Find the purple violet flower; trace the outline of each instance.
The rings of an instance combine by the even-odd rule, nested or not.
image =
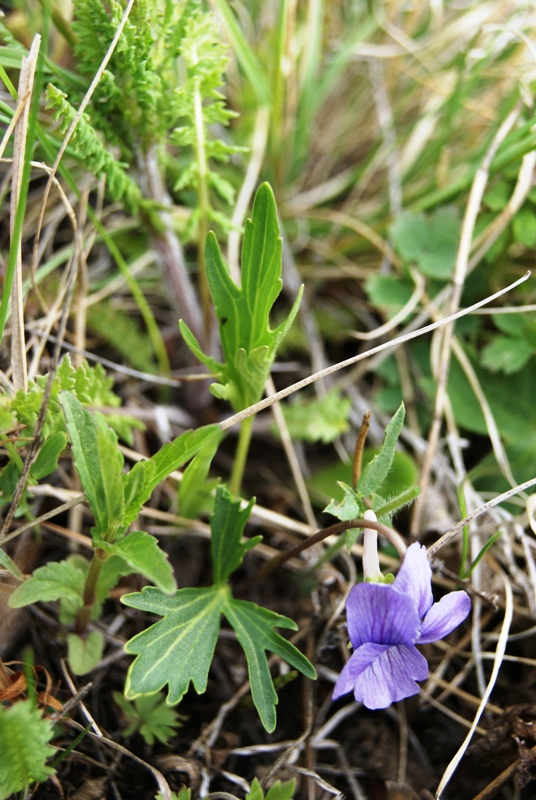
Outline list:
[[[370,709],[385,708],[394,702],[418,693],[420,688],[415,681],[425,680],[429,673],[427,661],[414,645],[434,642],[446,636],[466,618],[471,608],[470,598],[465,591],[454,591],[434,603],[431,588],[432,574],[425,547],[415,543],[409,547],[397,576],[392,584],[371,582],[365,582],[353,587],[347,599],[347,623],[349,635],[354,651],[341,673],[334,688],[333,700],[353,690],[356,699]]]

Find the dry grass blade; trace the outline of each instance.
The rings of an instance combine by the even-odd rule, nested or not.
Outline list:
[[[507,647],[509,630],[512,622],[514,606],[513,601],[513,594],[509,579],[494,561],[495,569],[502,579],[505,595],[505,611],[497,646],[491,675],[484,694],[469,731],[464,741],[445,771],[436,792],[436,799],[440,800],[443,792],[452,777],[468,747],[480,719],[485,709],[498,677],[504,655]]]
[[[463,222],[453,281],[453,287],[448,307],[449,315],[454,313],[459,307],[463,288],[466,278],[473,234],[493,160],[501,144],[512,129],[521,112],[522,104],[518,103],[516,107],[502,123],[494,137],[476,174],[471,190]],[[443,329],[437,362],[435,366],[436,380],[436,389],[432,422],[428,436],[428,443],[421,470],[420,479],[421,495],[415,504],[412,522],[412,534],[416,536],[420,528],[422,511],[432,472],[434,459],[439,439],[446,396],[454,329],[452,325],[448,325]]]
[[[226,430],[245,419],[258,413],[284,398],[310,385],[318,380],[365,359],[369,358],[376,354],[395,347],[451,323],[493,301],[516,287],[528,279],[531,273],[527,272],[524,276],[503,289],[464,309],[435,322],[421,328],[416,331],[412,331],[384,344],[379,345],[363,353],[357,355],[326,368],[286,388],[248,408],[224,420],[221,424],[222,430]]]
[[[30,106],[41,37],[37,35],[34,39],[28,56],[22,62],[19,83],[19,104],[22,108],[15,131],[14,142],[10,218],[10,231],[13,236],[17,211],[21,194],[21,186],[24,170]],[[17,254],[11,294],[12,327],[11,344],[11,354],[14,388],[27,391],[28,387],[24,325],[24,311],[21,245],[20,241],[11,241],[11,247],[17,249]]]

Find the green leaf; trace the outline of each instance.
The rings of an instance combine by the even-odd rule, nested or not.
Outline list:
[[[295,780],[286,781],[286,782],[277,781],[273,784],[265,795],[257,778],[253,778],[250,791],[246,796],[246,800],[292,800],[295,789]]]
[[[214,456],[224,435],[223,430],[220,436],[215,436],[211,438],[202,446],[197,454],[183,472],[183,476],[179,488],[178,496],[179,500],[179,512],[181,516],[191,519],[197,518],[206,508],[208,502],[212,508],[211,492],[217,484],[219,479],[206,480]]]
[[[385,311],[392,316],[409,301],[413,292],[414,288],[410,282],[394,274],[386,274],[375,272],[365,281],[365,288],[372,305]]]
[[[206,241],[205,256],[208,283],[215,308],[224,359],[223,365],[202,353],[198,343],[185,325],[181,325],[185,341],[199,359],[219,378],[219,383],[211,385],[211,392],[219,398],[228,400],[236,411],[242,410],[260,399],[279,344],[291,325],[297,312],[301,295],[301,290],[287,319],[275,329],[271,331],[269,318],[273,304],[281,292],[282,248],[275,200],[271,188],[265,182],[258,190],[254,201],[251,219],[246,221],[242,255],[242,279],[240,288],[233,282],[223,261],[217,241],[213,233],[209,234]]]
[[[253,700],[263,724],[268,731],[274,730],[276,721],[275,708],[277,697],[268,666],[265,650],[274,652],[309,678],[316,678],[316,672],[308,660],[297,648],[277,633],[273,628],[280,627],[294,630],[298,627],[292,620],[246,601],[234,600],[226,586],[180,590],[170,599],[154,587],[145,587],[142,592],[124,595],[120,600],[128,606],[160,615],[164,618],[131,639],[126,645],[126,651],[137,655],[128,672],[125,690],[126,697],[132,699],[143,694],[153,694],[168,685],[168,704],[173,705],[181,700],[191,681],[198,694],[206,690],[209,670],[217,639],[222,612],[233,628],[246,655]]]
[[[6,707],[0,704],[0,754],[1,752],[0,799],[5,800],[17,792],[26,790],[34,781],[44,781],[54,773],[54,769],[45,765],[47,760],[56,752],[49,744],[53,734],[52,724],[43,717],[30,700],[25,700]]]
[[[508,375],[517,372],[525,366],[533,354],[534,350],[524,339],[507,336],[496,335],[492,341],[482,349],[480,363],[492,372],[502,372]]]
[[[67,656],[69,664],[75,675],[83,675],[92,671],[101,661],[104,648],[104,637],[101,631],[93,630],[82,636],[74,633],[69,633],[67,637],[68,652]]]
[[[177,712],[168,706],[161,694],[149,695],[141,695],[132,702],[126,699],[121,693],[115,691],[111,694],[119,707],[128,724],[122,734],[128,737],[137,731],[150,746],[157,740],[165,744],[175,735],[176,729],[180,724]]]
[[[416,263],[422,273],[431,278],[443,280],[448,279],[452,274],[455,264],[461,228],[458,212],[455,207],[438,207],[433,214],[426,216],[422,213],[406,211],[401,212],[389,229],[395,248],[406,261]]]
[[[514,217],[512,223],[512,228],[515,241],[520,243],[528,248],[533,248],[536,243],[536,220],[533,208],[526,206],[518,211]]]
[[[221,428],[217,423],[199,428],[194,431],[186,431],[173,441],[165,445],[153,456],[147,460],[139,462],[124,476],[125,511],[123,519],[123,525],[128,526],[137,518],[144,504],[150,497],[155,488],[171,473],[193,457],[209,439],[219,439],[221,435]]]
[[[19,586],[15,590],[9,597],[9,604],[10,608],[16,608],[40,601],[48,602],[63,599],[67,599],[79,608],[83,605],[82,594],[85,576],[84,571],[68,561],[51,562],[35,570],[32,576]]]
[[[342,481],[336,481],[343,491],[343,499],[337,504],[333,498],[328,505],[324,508],[324,512],[331,514],[341,521],[346,521],[362,517],[366,508],[359,494],[354,491],[352,487]]]
[[[66,434],[62,431],[57,431],[48,438],[44,443],[35,461],[32,465],[30,472],[31,479],[39,480],[53,473],[57,468],[59,457],[66,448],[68,442]]]
[[[223,486],[217,487],[214,509],[210,522],[211,526],[211,551],[215,586],[224,586],[231,574],[240,566],[246,552],[255,546],[263,537],[258,536],[244,542],[241,541],[245,524],[250,515],[254,500],[253,498],[245,509],[240,509],[241,501],[232,499],[230,492]]]
[[[164,618],[132,638],[125,646],[126,652],[138,655],[128,670],[125,691],[126,697],[132,699],[142,694],[153,694],[168,685],[168,703],[172,705],[178,703],[186,692],[191,681],[198,694],[206,690],[209,670],[218,635],[221,613],[229,591],[224,587],[182,588],[171,599],[154,587],[145,587],[141,592],[124,595],[121,600],[125,605],[160,615]]]
[[[406,411],[402,402],[387,426],[382,444],[378,453],[365,467],[358,482],[357,489],[362,497],[366,497],[378,492],[381,486],[385,481],[392,466],[394,460],[398,439],[403,426]]]
[[[14,577],[20,581],[24,581],[24,575],[19,567],[4,550],[0,549],[0,565],[6,570]]]
[[[179,792],[171,792],[171,800],[191,800],[191,791],[188,787],[182,786]],[[155,796],[155,800],[164,800],[163,794],[159,793]]]
[[[278,700],[268,665],[265,651],[270,651],[278,655],[309,678],[316,679],[316,671],[306,657],[293,645],[274,630],[275,626],[296,631],[297,625],[292,620],[248,601],[228,599],[222,611],[235,631],[238,640],[245,653],[248,665],[248,672],[253,700],[264,728],[270,732],[275,729],[276,721],[275,706]]]
[[[313,442],[329,443],[347,431],[349,426],[348,419],[351,407],[351,399],[347,396],[343,396],[337,388],[333,388],[321,397],[314,397],[307,399],[303,399],[299,396],[292,404],[285,405],[284,412],[285,419],[292,439]]]
[[[95,518],[97,534],[111,539],[122,523],[124,510],[122,472],[123,458],[117,443],[116,436],[101,414],[92,415],[71,392],[61,392],[61,400],[73,453],[74,462],[86,497]]]
[[[160,547],[157,539],[148,533],[141,531],[133,531],[111,545],[103,541],[98,542],[98,546],[105,550],[108,554],[120,556],[131,568],[133,572],[140,573],[156,584],[161,590],[169,594],[175,591],[177,587],[167,555]]]
[[[513,338],[522,338],[531,318],[526,315],[521,313],[498,313],[492,315],[494,325],[502,332],[509,335]]]

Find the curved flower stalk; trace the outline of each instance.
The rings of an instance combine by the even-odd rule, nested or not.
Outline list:
[[[347,601],[347,622],[349,635],[354,651],[337,680],[333,694],[333,700],[353,690],[356,699],[370,709],[379,709],[419,692],[417,681],[425,680],[430,672],[425,657],[417,650],[416,645],[435,642],[449,634],[468,616],[471,606],[470,598],[465,591],[456,591],[448,594],[434,604],[431,588],[432,574],[425,547],[415,543],[409,547],[398,574],[392,583],[367,581],[352,588]],[[371,577],[370,581],[378,581],[378,577]]]

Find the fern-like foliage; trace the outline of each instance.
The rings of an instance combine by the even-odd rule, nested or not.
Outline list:
[[[127,172],[128,164],[118,161],[106,147],[97,134],[87,114],[83,114],[78,123],[71,140],[71,145],[78,159],[82,160],[86,168],[97,176],[106,175],[108,194],[113,201],[123,201],[129,210],[136,211],[142,199],[141,189]],[[52,111],[53,117],[59,124],[60,133],[64,134],[74,119],[76,112],[64,93],[53,85],[49,83],[46,94],[46,107]]]
[[[65,356],[58,367],[53,382],[42,434],[45,440],[58,431],[64,431],[65,425],[60,403],[60,392],[65,391],[73,392],[84,405],[109,408],[118,407],[121,403],[120,398],[112,391],[113,379],[107,376],[101,364],[91,367],[85,362],[75,369],[69,357]],[[14,396],[0,395],[0,410],[5,414],[10,414],[14,423],[21,427],[19,435],[22,441],[32,436],[42,402],[48,375],[43,375],[29,382],[28,391],[19,390]],[[108,422],[125,441],[132,443],[132,427],[139,427],[138,421],[131,417],[111,414],[107,416]]]
[[[177,192],[192,187],[198,191],[199,201],[198,207],[192,218],[192,226],[201,214],[226,228],[229,224],[227,217],[213,207],[210,201],[210,189],[214,190],[225,202],[231,204],[234,199],[234,189],[228,181],[210,166],[213,161],[227,162],[232,154],[239,152],[243,149],[214,138],[211,132],[215,126],[226,126],[236,114],[225,107],[225,99],[220,90],[227,63],[227,49],[220,41],[214,18],[197,8],[187,20],[180,46],[180,53],[184,61],[186,75],[184,81],[175,91],[174,103],[176,112],[181,119],[181,125],[173,132],[173,141],[185,151],[186,159],[182,172],[175,185]]]
[[[16,703],[10,707],[0,706],[0,751],[2,755],[0,761],[0,800],[4,800],[17,792],[25,790],[34,782],[46,780],[50,775],[54,774],[54,770],[45,763],[56,751],[49,744],[52,737],[52,726],[41,714],[30,701],[26,700]]]
[[[166,50],[165,43],[160,37],[169,23],[174,25],[184,3],[149,2],[140,0],[134,6],[107,69],[96,90],[91,107],[91,118],[96,127],[104,133],[106,139],[119,147],[124,157],[130,160],[137,147],[145,149],[163,130],[160,113],[164,108],[163,99],[166,76],[162,71],[162,58],[158,56]],[[79,71],[91,81],[112,41],[124,11],[123,5],[115,0],[105,4],[98,0],[75,0],[73,30],[78,38],[74,49]]]
[[[135,369],[150,373],[156,371],[154,356],[154,350],[151,342],[144,331],[140,329],[140,325],[136,317],[111,302],[103,301],[88,307],[87,318],[88,328],[112,345]]]
[[[199,209],[194,209],[189,229],[194,230],[199,215],[228,227],[228,219],[209,202],[212,190],[223,203],[232,203],[234,196],[233,186],[214,167],[215,162],[226,162],[231,154],[241,150],[214,136],[214,126],[227,126],[234,113],[226,108],[221,91],[227,62],[226,47],[221,43],[213,12],[203,10],[200,0],[139,0],[134,5],[113,54],[71,143],[72,153],[97,175],[106,174],[109,197],[124,202],[132,212],[138,209],[143,196],[132,176],[137,170],[142,178],[135,178],[142,187],[150,182],[144,174],[147,152],[156,151],[161,171],[168,170],[178,192],[193,189],[197,192]],[[94,77],[113,39],[124,10],[123,3],[118,0],[73,0],[73,30],[76,35],[75,53],[78,72],[90,82]],[[70,90],[68,99],[60,89],[48,86],[47,103],[64,132],[72,120],[75,108],[83,97],[83,91]],[[110,145],[119,151],[119,159],[112,157]]]

